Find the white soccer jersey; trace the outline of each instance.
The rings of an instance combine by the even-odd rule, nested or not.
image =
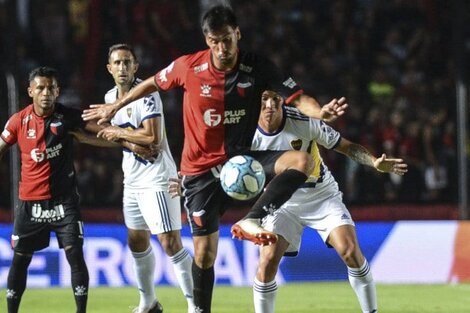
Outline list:
[[[314,164],[314,169],[311,175],[302,187],[294,193],[289,202],[302,203],[310,199],[318,199],[324,196],[327,197],[332,193],[338,192],[338,186],[334,178],[323,161],[320,155],[317,143],[328,149],[333,149],[340,141],[341,137],[339,133],[321,120],[310,118],[302,114],[295,108],[284,106],[284,118],[280,129],[276,132],[271,134],[265,132],[258,126],[254,136],[252,144],[252,150],[296,150],[309,152],[313,158]]]
[[[161,139],[160,148],[160,152],[156,160],[151,162],[144,159],[124,147],[123,154],[122,168],[124,175],[124,188],[135,190],[150,189],[160,191],[167,191],[169,177],[177,177],[177,171],[175,163],[170,151],[167,139],[161,98],[157,91],[143,98],[137,100],[120,109],[115,115],[111,121],[113,125],[123,128],[137,129],[142,126],[143,121],[150,118],[161,117],[161,126],[160,133]],[[117,99],[118,93],[117,86],[105,93],[105,103],[112,103]],[[136,78],[133,87],[142,81]]]
[[[314,228],[326,243],[330,232],[341,225],[355,225],[349,212],[342,201],[342,194],[339,190],[337,183],[320,156],[317,143],[328,149],[332,149],[338,145],[341,139],[340,134],[321,120],[309,118],[301,114],[297,109],[290,107],[284,107],[284,117],[281,127],[276,133],[268,134],[258,127],[252,145],[252,150],[299,150],[309,152],[314,160],[314,171],[304,184],[292,196],[289,200],[271,215],[266,216],[263,220],[263,228],[283,236],[290,244],[287,250],[287,255],[295,255],[300,249],[302,233],[305,227]]]

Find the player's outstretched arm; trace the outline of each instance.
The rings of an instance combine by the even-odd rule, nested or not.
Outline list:
[[[347,99],[343,97],[339,99],[333,99],[328,103],[322,106],[317,102],[315,98],[303,94],[298,97],[291,102],[301,112],[305,115],[314,118],[321,119],[327,122],[333,122],[339,117],[343,115],[348,106],[346,100]]]
[[[373,167],[380,172],[393,173],[399,175],[404,175],[407,171],[407,165],[403,159],[395,158],[387,158],[385,154],[383,154],[378,158],[374,157],[366,148],[361,145],[352,142],[342,137],[340,144],[335,148],[336,151],[346,155],[353,160],[361,164]]]
[[[111,104],[92,104],[89,109],[84,109],[82,116],[83,120],[88,121],[92,120],[97,119],[99,125],[103,123],[111,120],[111,119],[119,109],[130,103],[147,95],[158,90],[158,88],[154,81],[154,77],[152,76],[150,77],[133,88],[123,97],[117,100]]]

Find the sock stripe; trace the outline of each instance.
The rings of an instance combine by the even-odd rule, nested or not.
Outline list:
[[[263,293],[270,293],[275,291],[278,289],[276,281],[274,281],[271,283],[261,285],[256,282],[254,283],[253,288],[256,292]]]
[[[176,264],[180,262],[188,256],[189,256],[189,251],[184,248],[182,249],[170,258],[173,264]]]
[[[132,252],[133,257],[136,258],[143,258],[152,253],[153,253],[152,246],[150,245],[147,249],[146,251],[140,252]]]
[[[348,274],[353,277],[363,277],[367,275],[370,271],[370,267],[368,263],[365,263],[362,268],[363,269],[353,269],[348,267]]]

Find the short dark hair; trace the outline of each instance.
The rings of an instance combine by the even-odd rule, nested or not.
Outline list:
[[[33,69],[29,74],[29,82],[31,83],[37,77],[45,77],[55,79],[58,84],[58,72],[55,68],[44,66]]]
[[[134,49],[131,45],[123,43],[117,43],[119,44],[115,44],[110,47],[108,53],[108,60],[113,52],[117,50],[124,50],[129,51],[132,55],[135,61],[137,61],[137,58]]]
[[[201,26],[203,34],[208,34],[208,33],[221,30],[224,26],[230,26],[234,28],[238,27],[238,24],[236,16],[233,11],[229,6],[223,5],[217,5],[208,10],[204,15],[201,22]]]

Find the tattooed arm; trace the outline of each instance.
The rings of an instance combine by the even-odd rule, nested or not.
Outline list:
[[[404,159],[387,158],[385,154],[382,154],[378,159],[374,156],[364,147],[356,143],[350,141],[344,138],[342,138],[339,144],[335,149],[338,152],[343,154],[347,156],[351,159],[361,164],[372,167],[376,169],[380,172],[395,173],[393,174],[404,175],[407,171],[407,164],[402,160]]]

